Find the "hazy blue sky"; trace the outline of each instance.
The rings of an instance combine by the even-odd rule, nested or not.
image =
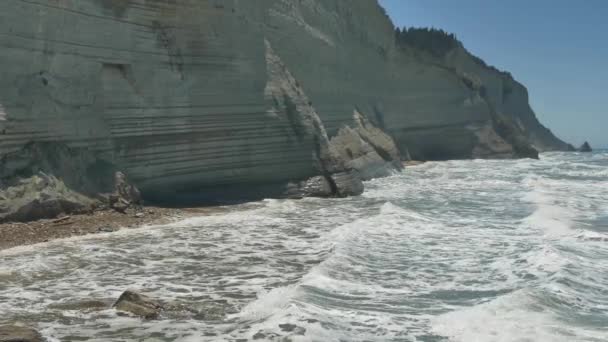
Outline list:
[[[589,140],[592,145],[608,147],[608,0],[393,0],[380,0],[397,26],[427,26],[439,28],[455,33],[468,50],[482,58],[489,64],[510,72],[529,89],[532,106],[541,121],[561,138],[578,146],[585,140]]]

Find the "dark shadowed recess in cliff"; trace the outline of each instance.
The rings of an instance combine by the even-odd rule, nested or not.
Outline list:
[[[57,142],[30,142],[21,149],[13,153],[3,155],[0,161],[0,184],[11,184],[23,179],[31,177],[41,172],[59,178],[71,189],[86,195],[94,196],[99,193],[111,191],[113,184],[113,175],[116,170],[115,166],[99,157],[97,153],[85,148],[72,148],[63,143]]]
[[[113,175],[118,169],[115,165],[105,160],[93,151],[83,148],[72,148],[62,143],[50,142],[31,142],[16,152],[4,155],[0,160],[0,190],[2,185],[9,186],[14,185],[40,174],[55,177],[65,184],[66,190],[94,198],[98,198],[103,193],[110,193],[113,188]],[[285,196],[287,181],[277,181],[276,183],[262,184],[231,184],[203,187],[199,188],[185,185],[180,186],[149,188],[141,193],[146,204],[159,205],[166,207],[187,207],[242,203],[267,198],[280,198]]]
[[[230,184],[214,186],[207,186],[200,188],[177,187],[170,191],[143,191],[142,194],[147,204],[176,208],[237,204],[260,200],[267,198],[278,198],[285,197],[286,182],[278,182],[280,183],[257,184]]]
[[[460,126],[447,126],[443,127],[436,127],[425,129],[421,129],[411,130],[400,136],[399,143],[401,150],[407,149],[412,160],[437,161],[460,159],[468,159],[472,157],[472,151],[476,143],[474,135]]]

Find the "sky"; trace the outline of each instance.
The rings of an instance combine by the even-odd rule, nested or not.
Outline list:
[[[440,28],[455,34],[468,50],[499,69],[511,72],[516,79],[529,89],[531,104],[541,122],[562,139],[577,146],[588,140],[592,146],[608,148],[608,0],[383,0],[379,0],[397,26],[430,27]]]

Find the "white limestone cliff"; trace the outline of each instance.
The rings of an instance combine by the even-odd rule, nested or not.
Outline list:
[[[8,156],[23,155],[22,151],[32,143],[64,147],[84,163],[79,169],[88,169],[100,163],[125,173],[141,190],[144,198],[165,198],[193,191],[210,200],[222,196],[243,197],[284,193],[285,184],[301,181],[327,173],[319,147],[350,133],[355,140],[370,134],[379,142],[361,141],[359,161],[350,160],[346,150],[340,151],[342,170],[331,170],[337,174],[362,169],[361,160],[393,169],[402,155],[419,159],[484,158],[529,156],[530,145],[541,151],[568,148],[539,123],[529,106],[526,89],[505,74],[478,63],[464,49],[452,51],[440,63],[396,46],[393,25],[375,0],[255,0],[3,0],[0,5],[0,177],[9,178],[21,172],[36,173]],[[355,112],[372,130],[361,132],[353,118]],[[377,145],[395,146],[394,152],[384,155]],[[471,86],[469,79],[479,80],[479,86]],[[277,73],[277,64],[286,70]]]

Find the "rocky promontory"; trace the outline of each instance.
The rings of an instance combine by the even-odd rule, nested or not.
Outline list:
[[[509,74],[492,68],[473,55],[453,36],[434,30],[397,30],[376,0],[258,0],[178,0],[82,1],[5,0],[0,5],[0,221],[18,221],[54,217],[63,213],[87,213],[105,205],[119,211],[146,202],[182,203],[242,200],[264,197],[345,196],[361,194],[364,180],[401,170],[402,161],[477,158],[500,158],[537,157],[539,152],[569,148],[538,121],[529,105],[527,90]]]
[[[582,146],[579,149],[580,152],[593,152],[593,150],[588,142],[584,142]]]

